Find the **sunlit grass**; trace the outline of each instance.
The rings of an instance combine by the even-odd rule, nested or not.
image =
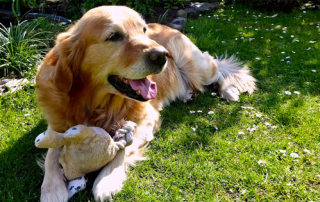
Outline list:
[[[251,96],[241,95],[240,102],[228,103],[210,94],[217,91],[212,86],[203,94],[199,95],[196,100],[186,104],[177,102],[162,111],[162,128],[151,143],[147,152],[148,160],[139,163],[137,167],[131,168],[123,190],[115,196],[114,201],[289,201],[320,201],[320,167],[319,162],[320,144],[320,84],[319,54],[320,32],[320,13],[316,11],[295,11],[291,14],[280,13],[276,16],[239,5],[232,5],[224,8],[224,10],[212,12],[193,20],[189,20],[185,32],[201,50],[208,51],[213,55],[234,54],[250,68],[258,81],[258,91]],[[0,98],[0,152],[0,196],[1,201],[35,201],[39,199],[41,183],[43,176],[35,161],[44,151],[33,147],[34,138],[46,128],[42,115],[34,103],[34,90],[31,86],[24,91],[14,95]],[[74,197],[71,201],[93,201],[90,188]]]

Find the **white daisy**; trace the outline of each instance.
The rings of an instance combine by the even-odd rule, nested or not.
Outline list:
[[[310,44],[312,44],[316,43],[316,41],[309,41]]]
[[[293,158],[299,158],[299,155],[296,153],[292,153],[289,155]]]
[[[308,154],[312,153],[307,149],[304,149],[303,151]]]
[[[261,114],[256,114],[256,117],[260,118],[264,115]]]
[[[281,52],[281,54],[285,54],[285,52]]]
[[[295,42],[301,42],[299,40],[295,40]]]
[[[244,132],[240,131],[239,130],[238,135],[244,135]]]
[[[217,95],[214,91],[213,93],[212,91],[211,96],[216,96]]]
[[[291,52],[295,54],[297,52],[293,51]]]
[[[294,38],[294,35],[291,35],[291,38]]]
[[[286,154],[286,151],[284,150],[279,150],[280,153],[285,154]]]
[[[290,57],[291,56],[287,56],[286,59],[289,59]]]
[[[222,41],[222,43],[227,43],[224,41]]]
[[[204,111],[201,110],[197,110],[198,113],[202,113]]]
[[[256,38],[249,38],[249,42],[250,42]]]
[[[308,49],[305,49],[309,51],[310,50],[311,50],[310,46]]]
[[[310,70],[315,73],[317,71],[315,70]]]
[[[214,114],[214,111],[209,111],[208,113],[209,115]]]
[[[292,62],[288,61],[287,60],[287,64],[290,64]]]
[[[211,16],[208,16],[208,18],[211,18]]]
[[[300,95],[300,92],[298,91],[294,91],[294,94],[299,95]]]
[[[267,163],[265,161],[261,160],[260,159],[257,163],[262,166],[263,166]]]
[[[283,31],[283,33],[286,33],[286,31]]]
[[[195,29],[194,28],[192,25],[191,29]]]
[[[283,36],[280,36],[280,39],[283,39]]]
[[[289,91],[285,91],[286,96],[287,95],[291,95],[291,92]]]
[[[265,122],[266,127],[267,126],[271,126],[271,124],[267,122]]]
[[[192,110],[191,109],[190,114],[194,114],[195,112],[196,111]]]
[[[195,133],[196,129],[196,128],[192,127],[192,129]]]
[[[307,11],[303,11],[304,15],[306,12]]]
[[[257,58],[254,59],[259,60],[261,59],[257,57]]]

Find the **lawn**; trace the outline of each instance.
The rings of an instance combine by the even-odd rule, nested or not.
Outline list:
[[[320,12],[308,10],[303,11],[297,10],[290,14],[261,12],[241,5],[231,5],[219,10],[200,16],[196,19],[189,20],[184,32],[201,50],[209,52],[213,55],[234,54],[250,68],[258,81],[258,90],[252,96],[240,95],[240,102],[227,102],[220,99],[215,87],[208,87],[207,91],[189,103],[176,102],[162,111],[163,126],[150,144],[146,154],[148,160],[138,163],[137,167],[131,168],[123,190],[115,196],[114,201],[234,201],[320,201],[320,195],[320,83]],[[34,138],[46,128],[46,123],[34,100],[34,85],[28,85],[24,90],[14,94],[0,97],[0,201],[39,201],[43,173],[35,162],[45,151],[34,146]],[[93,201],[90,188],[74,197],[71,201]]]

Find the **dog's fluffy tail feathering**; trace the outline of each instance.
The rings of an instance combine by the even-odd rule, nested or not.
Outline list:
[[[244,63],[240,62],[239,62],[237,58],[233,55],[232,54],[229,58],[226,53],[224,56],[219,56],[221,57],[216,56],[213,60],[217,67],[220,74],[220,78],[224,79],[227,83],[234,87],[241,93],[247,92],[248,94],[252,94],[255,89],[256,91],[256,79],[252,76],[250,71],[248,67],[242,64]],[[217,83],[218,83],[219,86],[219,80]]]

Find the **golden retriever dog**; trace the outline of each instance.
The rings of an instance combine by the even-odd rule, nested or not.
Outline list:
[[[110,135],[114,135],[118,123],[123,119],[135,122],[137,126],[134,135],[132,145],[120,150],[112,162],[103,167],[94,182],[92,190],[95,200],[106,200],[111,199],[112,195],[120,191],[126,178],[126,167],[138,160],[142,159],[143,148],[154,138],[154,134],[159,128],[160,123],[159,112],[164,106],[177,99],[185,102],[191,99],[193,93],[204,91],[204,87],[211,84],[217,84],[221,98],[231,101],[237,101],[240,93],[245,92],[252,93],[255,89],[255,80],[251,75],[249,70],[241,65],[234,57],[216,59],[207,53],[201,51],[184,35],[178,31],[159,24],[146,24],[142,17],[132,9],[122,6],[101,6],[89,11],[73,26],[68,31],[58,35],[55,45],[47,55],[38,71],[36,79],[37,87],[37,100],[44,113],[50,129],[59,132],[63,132],[74,125],[81,124],[100,127],[107,131]],[[66,201],[68,197],[66,185],[63,175],[63,171],[58,161],[60,148],[49,149],[45,159],[45,174],[41,190],[41,201]]]

